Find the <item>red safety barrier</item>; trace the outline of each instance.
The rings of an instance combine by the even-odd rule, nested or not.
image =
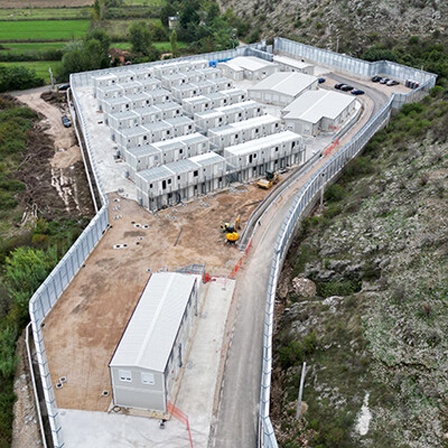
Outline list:
[[[338,145],[340,141],[338,137],[329,147],[324,150],[324,156],[326,156]]]
[[[233,279],[236,275],[238,271],[242,265],[243,262],[250,249],[252,244],[252,240],[250,240],[245,250],[244,254],[237,263],[230,274],[229,275],[228,279]]]
[[[187,428],[190,444],[190,448],[193,448],[193,444],[191,432],[187,415],[185,414],[171,402],[168,402],[168,404],[167,409],[170,414],[182,423],[186,425],[186,430]]]

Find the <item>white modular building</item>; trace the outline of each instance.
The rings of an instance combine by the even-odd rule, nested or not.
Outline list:
[[[143,83],[145,85],[147,81],[154,80],[154,70],[152,67],[142,66],[144,65],[133,66],[135,73],[135,79]]]
[[[118,79],[116,75],[112,74],[108,73],[110,74],[100,75],[102,76],[93,77],[94,86],[94,90],[108,86],[113,85],[118,83]]]
[[[205,132],[209,129],[219,127],[227,124],[226,116],[225,116],[224,112],[217,111],[215,108],[211,110],[194,114],[194,121],[198,130]]]
[[[145,79],[139,79],[140,82],[142,86],[142,91],[145,92],[150,92],[161,88],[161,84],[160,80],[153,78],[147,78]]]
[[[223,157],[213,152],[208,152],[201,155],[198,155],[190,158],[191,162],[197,163],[200,167],[199,184],[200,188],[199,193],[204,194],[223,188],[224,184],[224,178],[226,171],[226,162]]]
[[[154,106],[150,106],[143,108],[139,108],[135,109],[135,112],[139,115],[140,121],[140,125],[144,125],[158,121],[162,120],[162,113],[160,108],[158,106],[160,105],[152,105]],[[164,104],[170,104],[168,103],[161,103]]]
[[[127,96],[137,94],[139,94],[143,92],[143,84],[138,81],[133,81],[131,82],[121,83],[120,86],[122,87],[124,95]]]
[[[161,164],[162,154],[160,150],[151,144],[137,147],[128,148],[124,150],[124,158],[126,162],[129,167],[129,176],[132,181],[136,182],[135,173],[154,167],[156,167]]]
[[[212,144],[221,149],[225,147],[232,146],[269,135],[280,131],[280,119],[269,114],[261,116],[249,119],[250,120],[239,121],[220,127],[208,130],[207,134]]]
[[[130,99],[126,97],[123,96],[110,99],[103,99],[99,101],[99,109],[106,113],[112,114],[127,111],[132,109]]]
[[[132,128],[127,128],[115,131],[114,134],[115,140],[120,147],[120,149],[123,149],[141,146],[167,139],[173,137],[173,125],[167,122],[163,120]]]
[[[222,92],[214,92],[207,95],[205,95],[208,100],[208,104],[207,102],[206,107],[204,110],[207,110],[223,106],[227,104],[230,104],[230,101],[229,96]]]
[[[223,104],[217,105],[213,107],[222,107],[226,105],[239,103],[247,100],[248,98],[248,92],[242,89],[234,88],[232,89],[227,89],[220,92],[222,94],[226,96],[227,97],[227,101]]]
[[[202,112],[210,109],[210,99],[203,95],[199,95],[197,96],[183,99],[181,103],[185,114],[191,117],[193,117],[195,113]]]
[[[323,90],[306,92],[288,106],[283,110],[286,127],[291,130],[305,136],[316,136],[320,131],[327,132],[335,131],[341,127],[344,122],[356,110],[357,101],[354,96],[338,92]]]
[[[130,103],[130,109],[135,109],[147,107],[153,104],[153,102],[152,98],[150,94],[145,92],[140,93],[130,94],[126,96]]]
[[[314,75],[314,65],[305,62],[305,61],[285,56],[279,55],[273,55],[273,61],[279,65],[281,71],[288,72],[295,72],[302,73],[310,75]]]
[[[264,115],[265,114],[263,106],[261,104],[251,100],[242,102],[222,107],[216,108],[216,111],[220,112],[224,114],[226,123],[233,123],[237,121],[250,119],[255,117]]]
[[[154,104],[155,108],[159,110],[160,115],[160,119],[164,120],[172,118],[179,117],[182,115],[182,107],[177,103],[173,101],[168,101],[164,103]]]
[[[124,96],[124,90],[122,86],[118,84],[112,84],[110,85],[105,85],[100,87],[96,87],[94,96],[100,101],[105,100],[109,100],[120,97]]]
[[[234,84],[233,81],[228,78],[224,77],[217,77],[212,80],[216,85],[217,87],[217,91],[227,90],[232,89],[234,88]]]
[[[179,273],[163,272],[152,274],[144,290],[109,364],[111,376],[114,405],[122,407],[165,412],[172,393],[172,387],[182,366],[186,361],[186,354],[188,350],[188,342],[198,309],[200,283],[197,276]]]
[[[249,97],[253,100],[267,104],[271,104],[279,106],[285,106],[293,101],[303,93],[308,90],[317,90],[318,86],[318,80],[316,77],[300,73],[292,72],[280,72],[272,75],[253,86],[248,88]]]
[[[172,125],[172,132],[171,137],[177,137],[187,135],[196,132],[196,127],[194,121],[187,117],[183,116],[179,116],[177,117],[171,118],[164,120],[168,123]]]
[[[260,58],[249,56],[248,57],[241,56],[232,59],[226,62],[217,64],[219,69],[220,69],[223,76],[239,81],[243,79],[254,80],[260,80],[278,71],[279,69],[278,65]]]
[[[202,93],[196,85],[192,83],[187,83],[178,86],[172,87],[171,91],[174,99],[179,102],[182,102],[184,99],[193,97],[199,95],[203,94]]]
[[[219,70],[215,67],[209,67],[207,66],[206,68],[198,69],[197,71],[201,72],[203,74],[203,78],[201,79],[209,79],[213,80],[213,79],[221,76],[221,74]]]
[[[161,79],[161,84],[163,88],[170,90],[172,90],[173,87],[177,87],[189,82],[187,77],[185,74],[179,73],[178,74],[177,72],[172,74],[164,76]]]
[[[295,164],[303,164],[305,161],[305,145],[301,136],[291,131],[287,130],[282,132],[266,136],[256,140],[252,140],[235,146],[224,148],[223,154],[228,164],[232,167],[231,169],[239,175],[241,181],[247,181],[251,179],[265,174],[266,170],[275,170]]]
[[[113,130],[117,130],[139,126],[141,124],[140,116],[136,111],[132,110],[128,110],[123,112],[113,113],[113,114],[105,112],[104,114],[105,120],[105,124],[109,126]]]
[[[172,100],[170,92],[165,89],[161,88],[159,89],[154,89],[146,93],[151,97],[152,101],[151,105],[155,104],[164,103]]]

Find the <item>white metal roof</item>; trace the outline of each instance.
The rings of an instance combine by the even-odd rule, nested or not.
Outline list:
[[[249,93],[252,91],[271,91],[295,97],[303,91],[317,82],[317,78],[313,76],[301,73],[291,72],[277,72],[269,76],[255,85],[248,88]]]
[[[245,70],[252,71],[256,71],[267,67],[277,65],[270,62],[257,57],[249,56],[246,57],[242,56],[241,57],[237,57],[230,60],[224,63],[233,68],[236,67],[240,67]]]
[[[197,280],[196,277],[187,274],[163,272],[152,275],[139,301],[110,363],[110,367],[131,366],[136,366],[163,373],[167,363],[192,290]]]
[[[251,140],[244,143],[224,148],[225,153],[229,154],[233,156],[239,156],[255,152],[267,147],[271,147],[276,144],[279,144],[291,141],[302,140],[302,138],[300,135],[288,130],[278,133],[269,135],[255,140]]]
[[[143,156],[148,156],[154,154],[159,154],[161,153],[160,149],[159,149],[153,145],[149,144],[151,145],[146,145],[138,147],[133,147],[125,149],[125,152],[130,154],[132,156],[137,158]]]
[[[248,101],[241,102],[225,106],[219,107],[215,109],[216,111],[225,112],[231,111],[243,108],[246,109],[254,108],[258,107],[262,108],[262,104],[261,106],[258,102],[252,100],[248,100]]]
[[[211,151],[203,154],[194,156],[190,158],[190,160],[202,166],[207,166],[216,164],[221,163],[225,163],[225,158]]]
[[[136,177],[137,176],[141,178],[148,183],[157,181],[167,179],[173,176],[174,174],[168,167],[168,165],[162,165],[160,166],[154,167],[143,170],[136,173]]]
[[[200,166],[190,159],[183,159],[167,164],[166,166],[173,172],[177,174],[186,173],[188,173],[197,170]]]
[[[316,123],[324,117],[335,119],[349,106],[356,101],[356,97],[338,92],[322,90],[316,91],[307,91],[287,106],[284,110],[288,112],[284,118],[287,119],[301,119],[312,123]]]
[[[312,66],[312,64],[300,61],[296,59],[285,56],[275,55],[274,54],[273,59],[274,62],[293,67],[299,69],[303,69]]]
[[[267,114],[261,116],[248,119],[233,123],[228,124],[220,127],[216,127],[207,131],[217,135],[226,135],[231,134],[235,132],[242,131],[264,125],[274,123],[280,123],[280,119],[272,115]]]

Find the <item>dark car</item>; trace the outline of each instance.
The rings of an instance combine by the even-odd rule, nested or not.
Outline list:
[[[357,89],[355,89],[351,91],[351,94],[356,95],[363,95],[365,92],[363,90]]]
[[[341,90],[344,85],[345,87],[345,84],[343,83],[339,83],[335,85],[334,88],[340,90]]]
[[[349,85],[343,85],[341,88],[341,90],[346,92],[351,91],[355,88],[354,87]]]
[[[373,76],[371,80],[371,81],[376,83],[377,82],[381,82],[379,81],[383,78],[381,76],[375,75],[377,76]]]
[[[61,119],[62,121],[63,126],[68,128],[69,127],[71,126],[71,120],[65,115],[63,115]]]
[[[326,82],[326,79],[322,77],[321,77],[319,78],[318,79],[318,83],[321,84]]]
[[[68,83],[66,84],[62,84],[58,86],[57,87],[58,91],[65,91],[69,89],[70,88],[70,84]]]

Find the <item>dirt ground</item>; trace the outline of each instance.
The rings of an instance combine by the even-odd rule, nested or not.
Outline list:
[[[68,288],[45,321],[44,337],[52,380],[55,385],[61,376],[68,378],[61,389],[54,389],[59,408],[105,411],[109,408],[111,397],[102,397],[102,391],[111,389],[108,364],[151,272],[168,269],[173,270],[194,263],[205,264],[207,272],[214,276],[229,275],[242,255],[235,246],[227,244],[224,236],[220,231],[220,223],[224,221],[232,222],[240,214],[243,226],[257,203],[268,193],[252,185],[210,196],[198,198],[193,202],[164,210],[156,214],[149,213],[134,202],[116,195],[110,197],[111,226]]]

